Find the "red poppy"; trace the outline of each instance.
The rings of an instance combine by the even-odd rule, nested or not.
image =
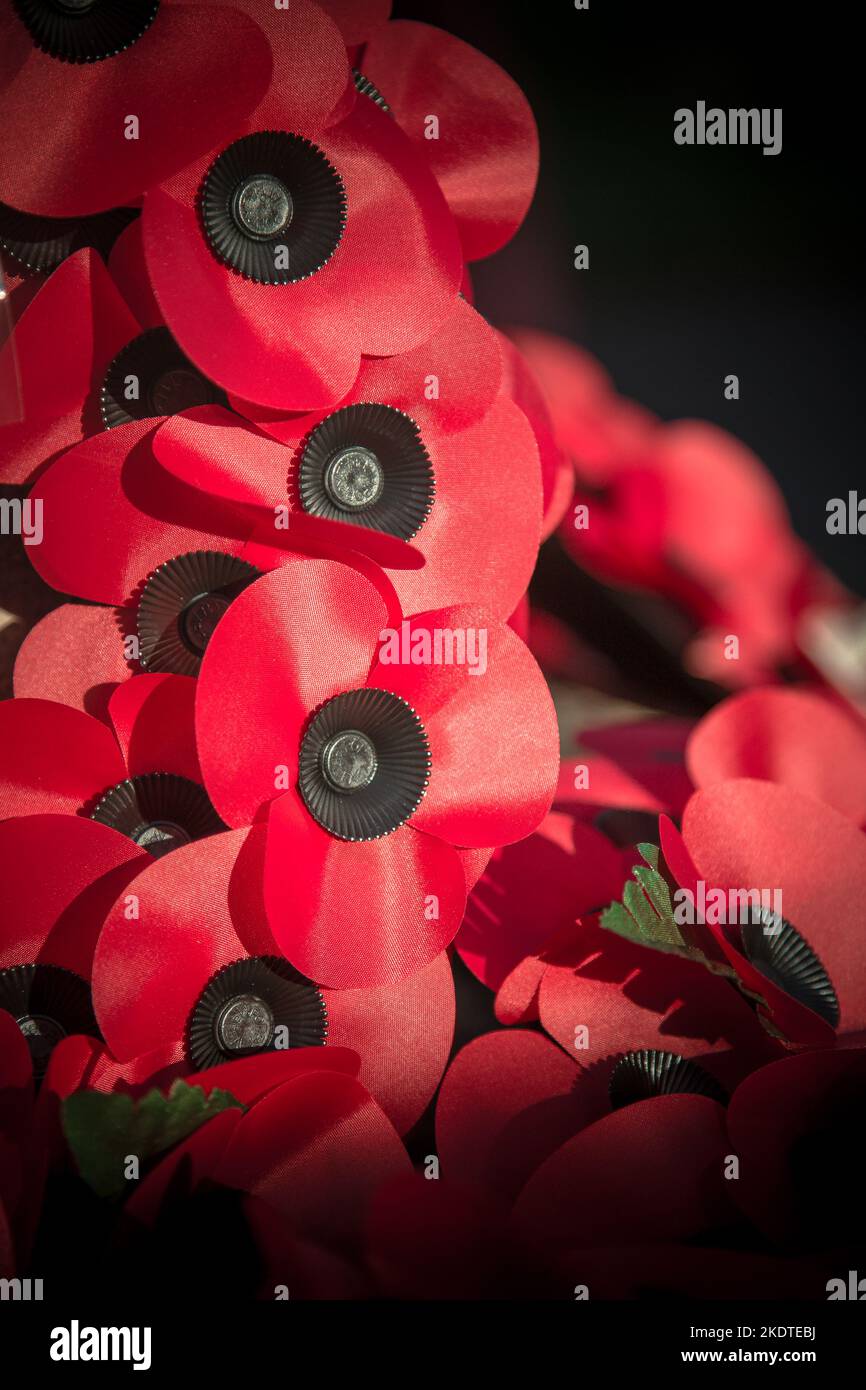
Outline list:
[[[43,1079],[55,1051],[67,1034],[87,1033],[99,1037],[90,994],[92,957],[101,921],[111,903],[135,875],[144,856],[134,844],[98,822],[63,814],[27,814],[0,821],[0,1208],[5,1210],[9,1238],[13,1238],[18,1264],[25,1268],[40,1209],[44,1182],[56,1134],[51,1083]],[[42,1082],[37,1109],[34,1082]],[[6,702],[2,707],[4,717],[16,702]],[[14,787],[13,801],[23,788]]]
[[[575,461],[577,484],[572,515],[564,520],[560,536],[576,560],[604,578],[651,589],[685,609],[700,627],[686,651],[686,664],[695,674],[734,687],[774,678],[779,668],[798,661],[798,623],[811,595],[829,592],[820,571],[793,534],[781,494],[761,462],[735,438],[704,422],[682,421],[662,426],[647,412],[617,396],[604,370],[587,354],[550,334],[519,330],[512,335],[537,376],[548,401],[557,442]],[[732,659],[725,642],[730,633],[739,637],[737,660]]]
[[[83,16],[37,0],[26,0],[5,8],[0,20],[0,202],[43,217],[76,217],[125,204],[228,136],[265,93],[271,72],[271,55],[259,25],[233,7],[183,3],[179,0],[136,0],[123,6],[100,3]],[[183,120],[178,120],[176,92],[184,92]],[[128,123],[131,115],[138,119],[137,133]]]
[[[866,820],[866,733],[860,721],[822,694],[805,689],[771,688],[748,691],[728,698],[703,717],[690,736],[686,751],[686,762],[695,787],[702,788],[735,778],[763,779],[813,795],[861,826]]]
[[[246,509],[254,508],[265,527],[279,508],[288,508],[288,537],[312,523],[330,522],[334,539],[383,563],[405,610],[475,601],[504,619],[512,613],[531,577],[540,541],[541,488],[538,455],[532,432],[522,412],[509,399],[494,400],[484,415],[466,428],[446,433],[430,406],[403,413],[420,378],[408,359],[412,354],[364,366],[352,401],[327,415],[296,417],[266,426],[282,443],[238,424],[236,418],[214,408],[175,418],[156,434],[152,447],[161,464],[181,481]],[[409,540],[424,568],[407,567],[402,541]],[[508,487],[502,489],[500,459],[507,453],[510,461]],[[464,305],[452,323],[474,313]],[[339,474],[341,459],[355,471]],[[395,567],[384,545],[393,547]]]
[[[383,25],[368,42],[359,61],[364,76],[378,89],[397,121],[432,167],[458,223],[466,260],[475,260],[497,251],[514,235],[525,217],[534,193],[538,172],[538,134],[529,104],[518,86],[497,64],[455,36],[425,24],[402,20]]]
[[[170,1154],[140,1184],[125,1206],[126,1214],[147,1227],[153,1224],[171,1191],[173,1174],[186,1169],[186,1192],[193,1194],[206,1181],[246,1195],[245,1208],[253,1220],[257,1240],[272,1251],[271,1274],[299,1240],[330,1251],[356,1247],[361,1237],[363,1218],[373,1194],[388,1180],[412,1171],[408,1156],[390,1121],[358,1080],[339,1071],[309,1071],[269,1091],[238,1118],[230,1112],[218,1116]],[[275,1224],[277,1240],[261,1228],[263,1218]],[[288,1236],[290,1250],[280,1251],[277,1241]],[[332,1268],[323,1273],[327,1281],[344,1271]]]
[[[861,1202],[863,1154],[858,1121],[866,1095],[866,1051],[859,1047],[827,1053],[813,1052],[785,1058],[755,1072],[734,1092],[728,1111],[728,1130],[732,1147],[740,1162],[739,1180],[731,1183],[732,1197],[762,1235],[788,1248],[835,1251],[835,1258],[829,1272],[834,1278],[834,1289],[824,1276],[811,1290],[813,1297],[862,1298],[862,1285],[851,1292],[847,1250],[861,1250],[866,1233]]]
[[[357,571],[323,560],[307,564],[301,589],[288,567],[266,576],[238,598],[218,627],[202,665],[196,706],[198,744],[210,793],[228,824],[248,825],[270,801],[266,896],[272,930],[283,951],[303,973],[336,988],[398,981],[428,963],[454,936],[465,906],[464,871],[452,845],[486,847],[520,838],[541,822],[549,804],[556,767],[556,726],[550,697],[532,657],[512,632],[477,610],[455,607],[394,622],[378,590]],[[485,673],[473,678],[469,647],[483,644]],[[466,643],[462,665],[458,646],[445,653],[445,638],[458,633]],[[361,916],[354,909],[360,883],[371,895]],[[286,871],[289,864],[304,864],[304,873]]]
[[[858,828],[830,806],[787,786],[736,778],[696,792],[685,808],[681,834],[665,816],[660,823],[662,852],[673,879],[699,903],[702,883],[706,902],[715,889],[727,904],[731,892],[767,895],[759,909],[749,899],[746,912],[724,913],[706,911],[705,929],[747,995],[756,1002],[760,1019],[789,1045],[824,1048],[858,1039],[866,1028],[866,926],[859,921],[866,911],[866,839]]]
[[[526,1235],[549,1251],[648,1243],[689,1241],[733,1222],[732,1201],[724,1174],[727,1141],[724,1109],[718,1101],[702,1094],[670,1094],[634,1102],[596,1121],[567,1141],[538,1167],[518,1197],[514,1213]]]
[[[282,957],[267,924],[261,890],[266,830],[259,826],[250,831],[235,831],[176,853],[148,869],[130,889],[139,896],[139,919],[130,921],[122,898],[108,913],[97,950],[94,973],[94,1004],[106,1043],[120,1060],[180,1045],[189,1068],[214,1068],[254,1048],[350,1048],[361,1058],[360,1077],[401,1133],[409,1129],[421,1114],[439,1082],[450,1048],[454,1023],[454,993],[448,958],[442,953],[415,976],[399,984],[354,990],[332,990],[300,975]],[[241,1016],[239,1001],[247,1001],[246,1031],[233,1029],[232,1018]],[[262,1021],[262,1036],[253,1038],[256,1021]]]
[[[455,944],[466,966],[489,988],[496,990],[525,957],[539,953],[563,928],[572,927],[577,917],[604,906],[619,895],[629,868],[620,852],[598,831],[580,823],[565,811],[553,809],[534,833],[518,843],[497,849],[468,899],[465,918]]]
[[[145,195],[142,227],[149,274],[165,320],[184,351],[207,377],[243,398],[280,410],[318,409],[339,402],[352,387],[363,354],[379,356],[410,350],[433,335],[452,310],[463,267],[454,221],[436,181],[396,123],[366,95],[355,93],[339,30],[310,0],[295,0],[288,20],[279,10],[262,16],[274,53],[274,79],[269,91],[249,117],[236,123],[230,136]],[[281,74],[294,72],[288,87]]]
[[[138,325],[118,293],[100,257],[91,250],[82,250],[69,258],[33,293],[0,351],[0,447],[3,455],[0,476],[5,483],[21,484],[31,480],[50,457],[102,428],[99,412],[99,394],[109,368],[119,352],[138,332]]]

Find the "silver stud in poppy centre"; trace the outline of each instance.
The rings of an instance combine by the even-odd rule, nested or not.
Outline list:
[[[281,180],[270,174],[258,174],[245,179],[236,191],[233,200],[232,209],[235,220],[246,234],[254,239],[268,240],[282,232],[291,222],[293,214],[293,204],[291,194]]]
[[[378,758],[374,744],[367,736],[357,730],[345,730],[334,735],[323,748],[321,756],[322,770],[327,781],[337,791],[348,793],[354,792],[370,784],[375,776],[378,768]]]
[[[384,470],[376,454],[364,447],[352,446],[339,451],[328,463],[323,480],[325,489],[332,502],[341,509],[354,511],[364,509],[374,504],[382,494],[384,486]]]
[[[225,1052],[235,1053],[263,1049],[269,1045],[274,1031],[274,1015],[267,1003],[257,995],[243,994],[230,999],[221,1009],[216,1022],[216,1033],[219,1044]]]

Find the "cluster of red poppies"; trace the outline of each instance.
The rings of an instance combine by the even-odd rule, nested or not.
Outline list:
[[[852,1236],[845,1184],[857,1168],[827,1137],[866,1085],[858,1034],[866,1025],[866,737],[852,710],[830,691],[759,689],[731,697],[695,727],[659,719],[597,735],[563,765],[549,685],[530,651],[527,592],[541,542],[559,527],[581,566],[682,601],[702,627],[695,668],[710,674],[722,631],[744,636],[738,683],[750,685],[785,663],[796,617],[830,586],[795,540],[757,460],[704,425],[662,426],[618,399],[595,365],[540,334],[504,339],[473,309],[466,263],[497,251],[519,227],[533,194],[539,152],[531,111],[510,77],[458,39],[422,24],[389,20],[389,0],[16,1],[0,16],[0,259],[8,318],[0,345],[0,479],[27,486],[40,534],[27,553],[41,577],[68,597],[28,634],[15,663],[15,697],[0,707],[0,1272],[40,1272],[52,1254],[49,1193],[69,1174],[110,1203],[113,1259],[152,1245],[167,1281],[172,1236],[199,1211],[224,1253],[240,1213],[244,1258],[217,1263],[223,1293],[318,1297],[618,1296],[646,1286],[812,1293]],[[784,909],[758,907],[739,928],[680,922],[673,899],[707,889],[778,889]],[[500,1027],[453,1053],[453,952],[491,992]],[[405,1141],[438,1091],[434,1136],[414,1169]]]

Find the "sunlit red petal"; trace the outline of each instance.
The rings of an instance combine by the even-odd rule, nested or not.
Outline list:
[[[158,465],[151,450],[155,421],[147,420],[104,431],[64,454],[39,480],[32,495],[44,502],[45,534],[41,545],[33,548],[31,558],[35,568],[51,586],[75,596],[123,605],[157,566],[189,551],[212,549],[237,554],[252,530],[252,522],[177,480]]]
[[[112,608],[79,604],[62,604],[47,615],[30,630],[17,654],[14,671],[14,691],[17,698],[35,698],[55,701],[83,711],[106,722],[109,698],[117,686],[129,680],[136,668],[125,660],[124,641],[126,629],[121,612]]]
[[[522,222],[534,193],[538,169],[538,137],[531,109],[521,90],[497,64],[461,40],[436,28],[411,21],[394,21],[378,31],[364,52],[364,74],[382,90],[396,117],[433,168],[458,222],[467,261],[491,254],[507,242]],[[429,139],[427,121],[431,111],[439,118],[438,139]]]
[[[340,841],[319,827],[295,795],[289,792],[271,804],[264,886],[269,920],[276,941],[293,964],[307,976],[338,990],[397,983],[427,966],[451,942],[459,926],[465,906],[465,879],[461,863],[449,844],[405,826],[381,839],[358,843]],[[363,884],[364,912],[358,912],[357,896]]]
[[[427,631],[432,654],[437,629],[486,634],[486,671],[474,677],[470,665],[379,663],[371,671],[369,685],[390,689],[408,701],[424,724],[431,746],[432,768],[427,794],[410,823],[462,846],[485,846],[508,843],[527,835],[540,824],[552,801],[558,769],[558,735],[553,704],[543,677],[527,648],[506,625],[493,623],[483,610],[457,607],[416,615],[409,622],[409,652],[416,632]]]
[[[687,752],[688,769],[697,788],[734,778],[755,778],[771,781],[815,796],[859,824],[866,820],[866,734],[843,709],[820,695],[808,691],[771,688],[751,691],[729,698],[705,716],[690,737]]]
[[[4,765],[0,788],[0,819],[46,812],[77,812],[97,794],[123,780],[125,773],[123,761],[111,731],[96,719],[61,704],[40,699],[18,699],[0,704],[0,738],[4,751]]]
[[[201,772],[196,751],[194,722],[195,680],[189,677],[165,674],[145,674],[118,687],[109,702],[109,713],[131,777],[154,772],[169,772],[201,783]]]
[[[152,25],[132,47],[107,61],[82,64],[59,62],[36,48],[18,16],[10,8],[0,19],[0,122],[5,135],[0,155],[0,199],[12,206],[45,216],[75,216],[123,205],[227,135],[262,96],[270,77],[272,59],[259,26],[233,9],[164,0]],[[129,112],[139,116],[140,139],[125,139],[125,121]],[[179,122],[174,95],[180,89],[184,94],[184,118]]]
[[[429,965],[398,984],[361,989],[327,990],[328,1052],[333,1044],[356,1050],[361,1056],[360,1081],[372,1094],[400,1135],[406,1133],[422,1114],[441,1079],[453,1040],[455,1007],[453,978],[447,955],[443,952]]]
[[[115,901],[148,858],[133,842],[107,827],[83,817],[55,815],[23,816],[0,823],[0,923],[0,968],[31,963],[49,964],[70,970],[86,979],[90,977],[93,952],[104,918]]]

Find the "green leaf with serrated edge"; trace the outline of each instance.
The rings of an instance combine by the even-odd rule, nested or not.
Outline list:
[[[660,851],[659,847],[649,843],[641,842],[636,847],[641,856],[650,867],[657,870],[658,868]]]
[[[730,968],[721,968],[698,947],[688,940],[680,925],[675,921],[669,886],[658,869],[659,848],[643,842],[636,847],[646,864],[632,867],[633,880],[624,885],[622,903],[614,903],[602,913],[599,920],[602,927],[641,945],[699,962],[716,973],[735,974]]]
[[[100,1197],[119,1197],[129,1188],[123,1169],[129,1156],[136,1156],[140,1165],[177,1144],[224,1110],[232,1108],[244,1109],[243,1105],[226,1090],[214,1089],[207,1096],[202,1088],[177,1079],[166,1096],[156,1088],[137,1101],[124,1094],[107,1094],[86,1090],[75,1092],[64,1100],[62,1108],[63,1130],[81,1176]]]

